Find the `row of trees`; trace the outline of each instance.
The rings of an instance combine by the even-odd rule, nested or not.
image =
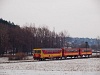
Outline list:
[[[70,46],[76,48],[87,48],[85,47],[91,48],[95,50],[100,50],[100,37],[98,35],[98,37],[93,39],[91,38],[77,38],[79,37],[75,38],[71,37],[66,37],[68,45],[67,43],[67,46]],[[86,42],[87,42],[87,43],[86,44]]]
[[[25,52],[29,53],[29,52],[31,53],[33,48],[56,48],[54,47],[58,48],[57,47],[59,48],[64,46],[65,45],[65,41],[67,36],[66,32],[55,33],[55,31],[51,31],[47,28],[49,27],[43,26],[45,27],[38,27],[38,28],[34,26],[32,27],[33,26],[27,27],[28,26],[22,27],[18,27],[20,26],[13,24],[15,23],[8,22],[2,19],[0,19],[0,54],[4,54],[4,52],[7,53],[13,53],[13,54],[17,52]]]

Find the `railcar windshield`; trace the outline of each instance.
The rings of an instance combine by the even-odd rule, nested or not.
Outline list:
[[[41,50],[34,50],[34,53],[41,53]]]

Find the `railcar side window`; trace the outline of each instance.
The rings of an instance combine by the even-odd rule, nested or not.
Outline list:
[[[77,52],[79,50],[73,50],[75,49],[71,50],[66,50],[69,52]]]
[[[48,50],[47,53],[52,53],[52,50]]]
[[[90,52],[90,50],[85,50],[87,49],[81,51],[85,52]]]
[[[78,50],[74,50],[74,52],[78,52]]]

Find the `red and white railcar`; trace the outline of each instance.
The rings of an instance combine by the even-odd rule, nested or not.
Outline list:
[[[78,57],[79,55],[79,49],[77,48],[62,48],[62,56],[66,58],[69,57]]]
[[[92,54],[92,49],[90,48],[79,48],[79,53],[81,57],[85,56],[86,58],[86,56],[90,57]]]

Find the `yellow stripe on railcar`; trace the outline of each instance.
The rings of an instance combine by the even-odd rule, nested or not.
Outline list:
[[[72,55],[70,56],[79,55],[79,53],[66,53],[63,55],[67,56]]]
[[[90,54],[91,56],[92,52],[83,52],[80,54],[85,55],[89,55]]]

